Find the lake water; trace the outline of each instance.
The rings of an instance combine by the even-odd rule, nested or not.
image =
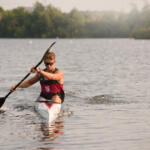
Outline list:
[[[20,89],[12,94],[8,97],[0,114],[0,150],[78,150],[76,149],[85,150],[149,150],[150,148],[150,88],[150,40],[118,39],[57,39],[53,49],[57,56],[56,61],[56,66],[64,72],[65,80],[64,84],[66,95],[65,101],[63,105],[61,116],[48,128],[34,110],[35,101],[40,92],[40,88],[39,83],[27,89]],[[35,65],[41,58],[44,52],[55,39],[0,39],[0,96],[3,97],[8,93],[11,86],[17,83],[27,74],[31,67]],[[40,67],[43,68],[42,64]]]

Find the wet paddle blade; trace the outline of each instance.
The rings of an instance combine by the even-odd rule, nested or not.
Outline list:
[[[0,109],[4,103],[6,98],[5,97],[1,97],[0,100]]]

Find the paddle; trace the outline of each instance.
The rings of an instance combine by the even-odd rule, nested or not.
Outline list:
[[[56,42],[53,42],[49,47],[44,54],[42,58],[37,64],[34,68],[36,69],[43,61],[45,56],[50,50],[51,48]],[[10,91],[5,97],[1,97],[0,100],[0,109],[4,103],[6,99],[13,91]],[[30,71],[16,86],[15,85],[14,92],[15,90],[26,78],[30,75]]]

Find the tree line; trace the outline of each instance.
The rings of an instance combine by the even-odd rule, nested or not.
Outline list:
[[[142,10],[138,10],[135,4],[133,8],[129,13],[118,12],[112,11],[100,11],[102,12],[94,11],[78,11],[77,9],[73,9],[67,13],[63,12],[57,8],[53,7],[52,5],[44,6],[40,3],[36,2],[33,7],[29,9],[24,7],[20,7],[10,10],[5,10],[0,6],[0,37],[3,38],[57,38],[55,37],[64,38],[137,38],[150,39],[150,9],[149,5],[145,5]]]

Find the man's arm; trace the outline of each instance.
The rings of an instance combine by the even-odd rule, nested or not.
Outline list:
[[[19,85],[19,88],[27,88],[32,85],[39,81],[39,75],[37,73],[35,76],[30,79],[26,81],[25,81]]]
[[[41,69],[37,69],[38,74],[39,73],[48,79],[60,81],[63,80],[63,72],[61,70],[57,70],[56,73],[52,73],[46,72]]]
[[[28,80],[23,82],[24,83],[22,83],[16,88],[26,88],[34,84],[39,81],[39,76],[37,73],[35,76]],[[14,91],[14,88],[17,86],[15,85],[11,87],[10,91]],[[15,90],[16,90],[16,89],[15,88]]]

